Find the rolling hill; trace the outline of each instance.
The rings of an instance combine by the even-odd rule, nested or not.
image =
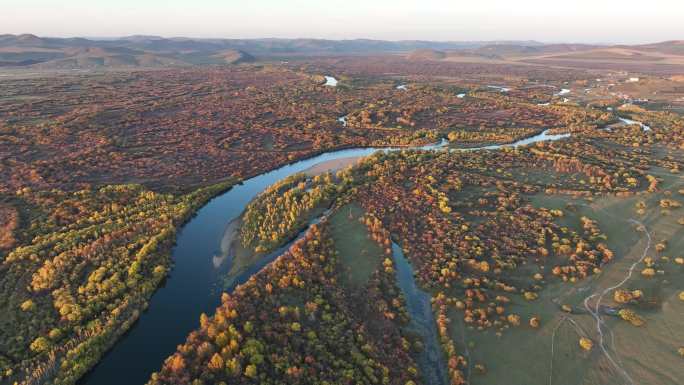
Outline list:
[[[262,60],[276,60],[289,57],[312,56],[403,54],[407,59],[416,61],[495,62],[499,63],[548,65],[561,67],[595,69],[613,69],[674,74],[684,73],[684,41],[678,40],[642,45],[625,45],[545,44],[533,41],[456,42],[406,41],[388,41],[364,39],[348,40],[301,39],[203,39],[179,37],[169,38],[154,36],[135,35],[118,38],[62,38],[40,37],[31,34],[13,35],[0,35],[0,67],[47,69],[77,69],[162,67],[200,65],[231,65]]]
[[[48,69],[125,67],[148,67],[219,64],[235,64],[253,61],[262,58],[290,57],[294,56],[402,53],[418,50],[461,50],[474,49],[491,43],[508,44],[524,44],[521,42],[437,42],[413,40],[409,41],[387,41],[366,39],[344,40],[267,38],[263,39],[203,39],[179,37],[169,38],[154,36],[135,35],[118,38],[62,38],[40,37],[30,34],[14,35],[0,35],[0,67],[22,67]],[[523,42],[529,45],[541,45],[535,42]]]
[[[447,53],[445,52],[432,49],[420,49],[412,52],[406,57],[410,60],[439,60],[443,59],[447,57]]]

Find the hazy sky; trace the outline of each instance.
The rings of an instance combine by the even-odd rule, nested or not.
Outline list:
[[[172,36],[239,38],[270,37],[308,37],[338,39],[363,38],[398,40],[407,39],[444,40],[536,40],[543,41],[636,43],[678,39],[684,39],[684,0],[363,0],[122,0],[0,0],[0,33],[32,33],[43,36],[119,36],[137,34]]]

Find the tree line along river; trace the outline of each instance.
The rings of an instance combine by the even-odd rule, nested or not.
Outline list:
[[[216,268],[211,259],[216,255],[227,223],[240,216],[250,201],[269,186],[290,175],[301,172],[321,163],[343,158],[368,156],[377,151],[399,151],[407,148],[356,148],[329,152],[270,171],[244,181],[207,203],[179,232],[176,244],[172,251],[174,268],[162,287],[157,290],[151,299],[149,308],[129,331],[114,346],[94,369],[81,380],[81,384],[94,385],[145,384],[152,373],[160,368],[163,361],[175,351],[177,345],[183,342],[189,333],[198,327],[199,314],[203,312],[211,314],[220,303],[221,290],[221,275],[227,271],[225,264]],[[429,341],[434,330],[434,320],[425,323],[425,293],[406,280],[413,273],[404,271],[399,283],[406,296],[412,319],[420,320],[421,328]],[[545,131],[540,134],[508,145],[497,145],[467,150],[487,149],[491,150],[565,138],[570,134],[550,135]],[[243,282],[283,251],[285,247],[266,256],[236,279],[232,286]],[[412,148],[419,150],[442,150],[448,143],[444,140],[438,144]],[[399,263],[405,269],[410,265]]]

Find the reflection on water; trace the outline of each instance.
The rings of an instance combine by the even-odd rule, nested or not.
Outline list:
[[[539,134],[523,139],[517,141],[513,143],[508,144],[494,145],[462,149],[451,149],[451,151],[464,151],[487,150],[495,150],[505,148],[513,148],[527,145],[539,142],[550,141],[554,141],[570,137],[571,135],[570,133],[558,134],[548,134],[549,130],[547,129]]]
[[[406,300],[406,305],[411,319],[410,328],[421,336],[424,348],[417,357],[425,383],[432,385],[447,384],[448,373],[446,368],[444,355],[442,351],[431,305],[431,298],[430,294],[420,289],[416,284],[412,268],[400,247],[392,241],[392,253],[397,271],[397,282]]]
[[[620,121],[625,125],[639,125],[642,129],[644,131],[651,131],[651,127],[641,122],[625,118],[619,118]]]
[[[338,80],[335,78],[331,76],[325,76],[326,81],[324,85],[329,86],[336,87],[338,83]]]
[[[160,368],[165,358],[173,354],[178,344],[182,343],[190,332],[199,327],[199,314],[203,312],[211,314],[220,303],[220,295],[224,288],[222,281],[230,267],[230,246],[233,235],[237,230],[237,220],[251,200],[272,184],[293,174],[309,169],[318,164],[344,158],[369,156],[377,151],[404,151],[405,147],[388,148],[361,148],[332,151],[264,173],[233,186],[229,191],[213,199],[197,212],[195,217],[179,231],[176,245],[172,251],[174,267],[164,285],[157,290],[149,302],[149,307],[125,336],[121,338],[94,369],[78,383],[97,385],[141,384],[146,383],[152,373]],[[242,283],[286,249],[282,248],[259,259],[229,280],[229,290]],[[570,135],[547,135],[545,130],[542,134],[508,145],[483,147],[479,149],[495,149],[511,146],[518,146],[544,140],[556,140]],[[441,150],[446,148],[448,141],[444,138],[438,143],[412,148],[416,150]],[[325,77],[332,87],[337,84],[337,80],[331,77]]]
[[[497,90],[503,93],[510,91],[510,88],[508,88],[501,86],[491,85],[489,85],[486,87]]]
[[[348,121],[347,123],[348,117],[346,115],[341,117],[340,118],[339,116],[338,121],[342,123],[343,127],[347,127]]]

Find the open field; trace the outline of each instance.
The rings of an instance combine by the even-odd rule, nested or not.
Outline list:
[[[681,74],[684,70],[684,41],[670,41],[655,44],[626,46],[622,45],[610,46],[604,46],[573,44],[552,44],[539,46],[509,45],[504,44],[485,46],[474,49],[442,51],[427,50],[417,51],[407,57],[417,60],[426,60],[470,64],[476,63],[497,65],[520,66],[541,66],[555,68],[578,69],[602,71],[624,71],[657,75],[672,75]]]
[[[367,228],[360,221],[363,217],[364,211],[356,205],[353,204],[339,208],[330,219],[331,231],[343,268],[342,274],[345,283],[352,287],[359,288],[367,284],[371,274],[382,261],[384,253],[383,249],[370,239],[370,234]]]

